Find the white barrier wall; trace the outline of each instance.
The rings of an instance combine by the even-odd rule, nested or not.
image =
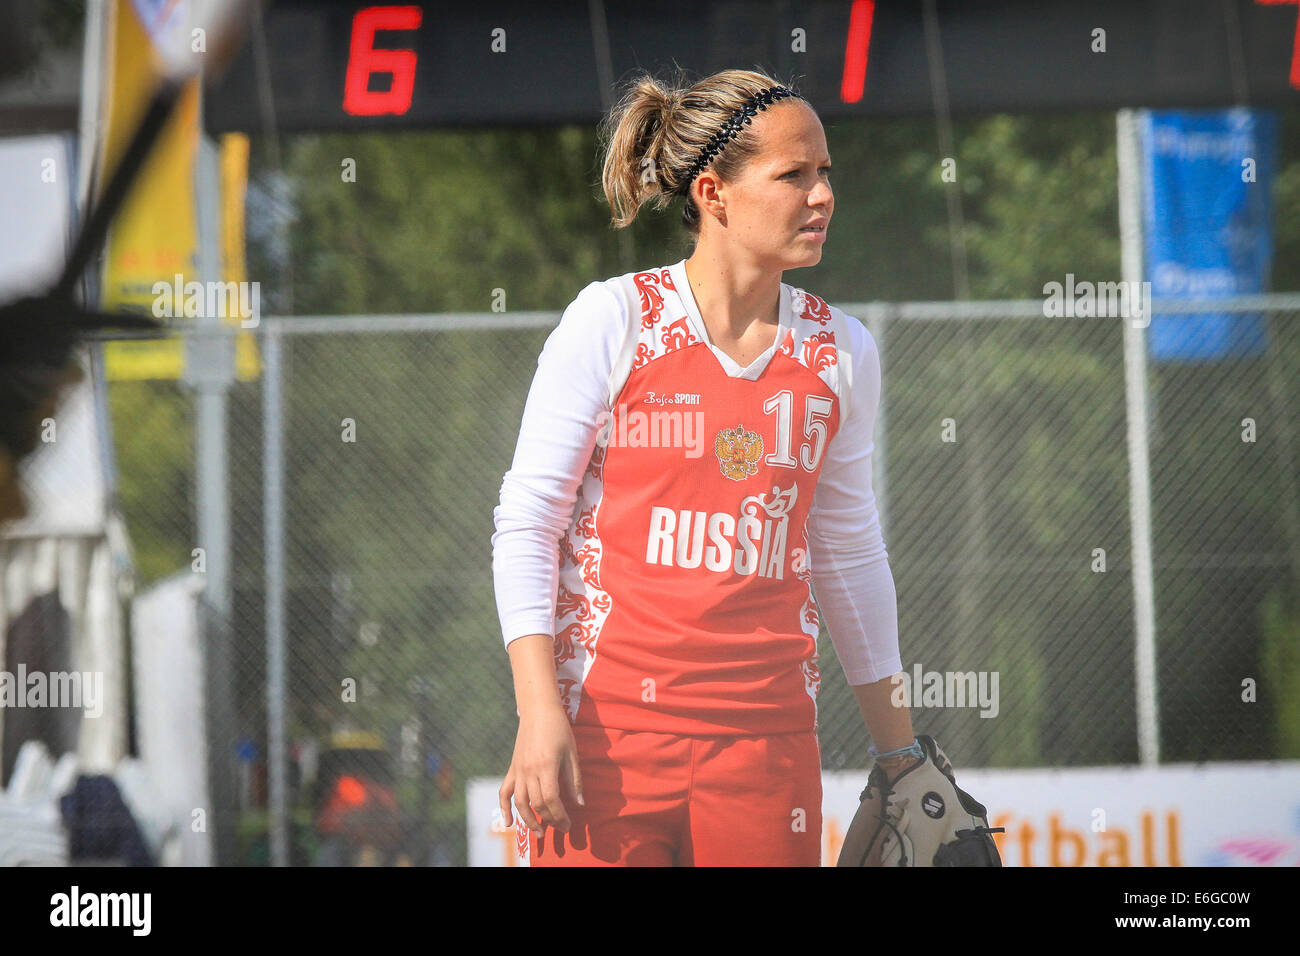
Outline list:
[[[1006,866],[1300,866],[1300,762],[1242,762],[1157,767],[1002,770],[958,770],[958,783],[988,807],[991,826],[1005,826],[1008,832],[995,835]],[[501,779],[475,778],[467,783],[470,866],[519,866],[513,827],[501,829],[497,795]],[[867,777],[864,771],[823,774],[823,865],[833,865]]]

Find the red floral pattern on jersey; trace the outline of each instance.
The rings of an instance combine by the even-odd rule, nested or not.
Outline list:
[[[805,689],[815,701],[820,685],[820,670],[818,664],[815,659],[802,661],[801,670],[805,679]]]
[[[786,517],[793,508],[798,496],[799,486],[794,482],[787,490],[774,485],[771,492],[755,494],[745,497],[741,504],[741,513],[758,518],[760,507],[767,517],[778,519]]]
[[[803,582],[807,590],[805,599],[801,608],[801,626],[812,642],[812,654],[801,663],[801,672],[804,678],[804,687],[812,702],[814,715],[814,730],[818,722],[817,696],[820,685],[819,657],[817,643],[820,632],[820,620],[813,589],[813,578],[810,552],[805,528],[802,547],[797,547],[791,550],[791,569],[796,577]]]
[[[576,654],[575,644],[580,646],[587,651],[591,651],[591,645],[594,637],[590,630],[589,626],[574,622],[555,635],[556,642],[562,642],[565,649],[568,653],[567,659],[572,659]],[[561,662],[557,660],[557,666]]]
[[[576,711],[577,702],[574,698],[573,693],[574,689],[579,682],[570,678],[562,678],[557,681],[557,685],[560,692],[561,701],[566,710],[571,708]]]
[[[607,593],[599,592],[593,599],[574,592],[562,584],[558,588],[556,615],[560,617],[574,615],[578,621],[589,621],[596,617],[598,612],[607,612],[612,606],[612,600]]]
[[[680,299],[666,298],[665,290],[677,294],[677,290],[670,266],[631,274],[639,298],[640,314],[639,336],[633,356],[630,372],[641,369],[653,361],[677,350],[700,342],[688,316],[679,313],[683,306]],[[670,309],[679,314],[674,320],[665,313]]]
[[[804,622],[809,625],[814,629],[819,630],[820,626],[820,618],[818,609],[815,600],[810,599],[804,609]]]
[[[575,560],[581,565],[583,578],[586,583],[596,588],[600,588],[599,577],[599,562],[601,555],[600,547],[588,544],[574,553]]]
[[[632,368],[634,370],[639,368],[646,364],[656,356],[654,349],[648,343],[643,342],[638,343]]]
[[[777,351],[778,353],[789,357],[793,357],[794,344],[794,334],[792,329],[786,331],[785,337],[782,342]]]
[[[820,297],[801,289],[796,289],[792,304],[792,308],[796,316],[819,324],[824,327],[831,319],[832,315],[828,303]]]
[[[554,618],[554,655],[558,685],[569,722],[575,721],[582,696],[581,688],[595,655],[599,636],[612,607],[612,600],[600,583],[600,564],[604,550],[600,537],[600,515],[604,466],[608,449],[597,443],[579,485],[574,512],[569,526],[558,541],[561,558]]]
[[[836,393],[840,392],[839,359],[839,348],[836,337],[843,322],[843,317],[836,318],[836,314],[825,300],[802,289],[791,287],[791,310],[793,325],[777,350],[778,354],[787,356],[816,374]]]
[[[571,636],[566,630],[555,634],[553,640],[553,659],[557,668],[576,657],[576,650]]]
[[[665,354],[694,343],[698,341],[689,327],[687,317],[682,317],[665,328],[661,336],[661,343],[665,348]]]
[[[558,589],[556,607],[556,616],[564,616],[571,613],[576,614],[580,619],[589,616],[587,612],[589,605],[589,601],[585,596],[578,594],[561,584]]]
[[[530,848],[529,837],[529,830],[521,818],[515,820],[516,850],[520,859],[527,860]]]
[[[808,337],[803,343],[802,358],[803,364],[815,373],[819,374],[831,366],[837,364],[837,351],[834,332],[828,331],[822,331]]]
[[[647,330],[652,329],[659,319],[664,307],[664,299],[658,285],[664,281],[664,275],[654,271],[637,273],[633,276],[633,280],[640,294],[641,320],[641,328]],[[670,278],[668,287],[672,289]],[[666,268],[663,273],[667,273]]]

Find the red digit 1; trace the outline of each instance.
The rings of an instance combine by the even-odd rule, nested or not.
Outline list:
[[[851,5],[840,94],[843,103],[855,103],[861,101],[864,94],[868,59],[874,16],[874,0],[855,0]]]
[[[382,30],[415,30],[422,23],[422,8],[413,5],[368,7],[357,11],[353,19],[349,59],[346,75],[343,108],[350,115],[370,116],[384,114],[405,114],[409,108],[412,99],[418,54],[408,49],[374,49],[375,32]],[[387,91],[370,91],[369,86],[371,75],[378,74],[391,74],[391,85]]]
[[[1292,57],[1289,76],[1289,84],[1292,88],[1300,90],[1300,12],[1298,12],[1295,36],[1293,43]],[[1256,0],[1256,4],[1267,5],[1297,4],[1298,0]]]

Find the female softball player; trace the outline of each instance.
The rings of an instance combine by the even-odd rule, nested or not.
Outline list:
[[[891,706],[891,676],[900,671],[896,595],[871,488],[873,429],[881,383],[877,347],[864,325],[812,294],[781,282],[783,272],[819,263],[834,208],[825,132],[814,110],[799,95],[761,72],[728,70],[683,88],[640,77],[601,124],[606,146],[602,183],[618,229],[629,225],[641,205],[685,197],[683,223],[695,239],[693,254],[680,262],[591,283],[578,294],[545,344],[527,400],[513,463],[503,480],[492,542],[495,595],[513,674],[520,723],[513,758],[499,796],[504,821],[514,817],[520,853],[532,865],[819,865],[821,854],[821,773],[817,726],[819,614],[824,616],[839,658],[889,775],[922,757],[906,708]]]

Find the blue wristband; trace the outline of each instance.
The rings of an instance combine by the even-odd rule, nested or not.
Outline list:
[[[907,755],[922,759],[925,757],[925,753],[918,740],[914,737],[912,744],[898,749],[882,753],[878,752],[873,744],[868,749],[869,756],[875,759]]]

